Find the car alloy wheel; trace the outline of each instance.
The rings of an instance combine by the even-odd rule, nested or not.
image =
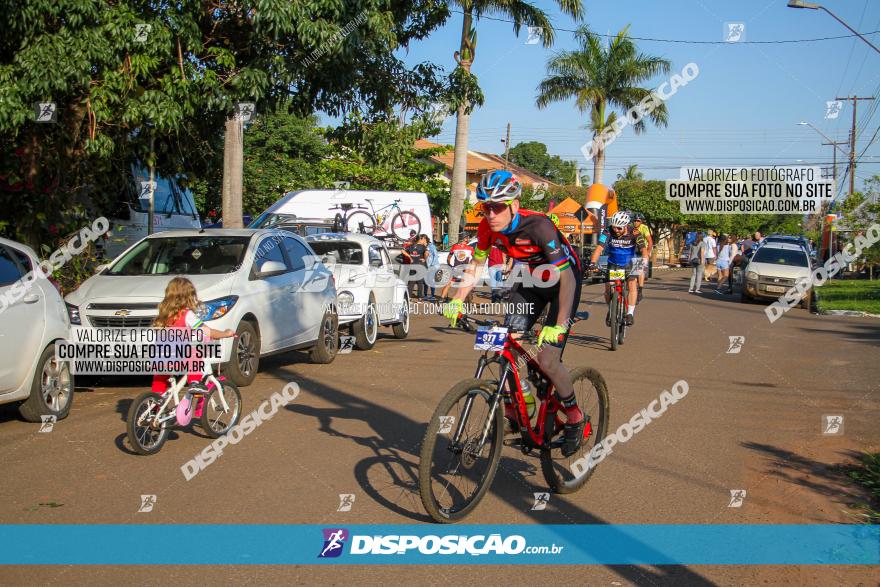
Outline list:
[[[43,400],[46,406],[53,411],[58,412],[62,411],[66,406],[70,399],[72,391],[71,376],[69,366],[66,362],[59,365],[55,357],[50,357],[44,364],[42,368],[41,379],[41,392]]]
[[[377,311],[375,304],[370,304],[364,317],[364,330],[368,342],[372,344],[376,340],[378,333],[378,327],[379,321]]]
[[[254,342],[250,332],[244,331],[239,336],[237,350],[238,364],[240,373],[246,377],[250,377],[253,372],[255,365],[255,355]]]

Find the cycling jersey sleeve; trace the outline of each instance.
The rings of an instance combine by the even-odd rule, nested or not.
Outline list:
[[[474,260],[485,260],[488,256],[491,245],[491,230],[488,225],[488,222],[484,217],[478,226],[477,235],[477,241],[474,253]]]
[[[598,245],[603,247],[607,247],[610,235],[607,229],[601,232],[598,238]]]
[[[554,224],[549,218],[545,218],[545,221],[539,222],[535,228],[534,236],[535,242],[541,246],[545,257],[548,263],[554,265],[560,271],[570,268],[571,260],[562,241],[561,237]]]

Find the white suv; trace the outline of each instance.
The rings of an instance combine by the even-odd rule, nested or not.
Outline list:
[[[321,265],[309,265],[315,254],[303,239],[287,231],[247,229],[210,229],[198,231],[182,230],[155,234],[138,242],[66,297],[71,324],[96,327],[149,327],[157,314],[157,307],[171,278],[180,275],[192,281],[205,307],[203,318],[213,329],[233,329],[239,337],[222,340],[224,371],[239,386],[249,385],[256,376],[260,357],[291,349],[310,348],[313,362],[330,363],[338,351],[338,328],[334,279],[329,270]]]
[[[19,410],[24,419],[39,423],[44,415],[60,419],[66,417],[71,407],[75,385],[68,363],[55,361],[55,342],[68,337],[69,325],[62,298],[51,281],[29,274],[38,267],[39,260],[32,248],[0,237],[0,336],[0,404],[20,401]]]
[[[741,293],[741,301],[746,303],[753,299],[759,298],[775,300],[782,296],[802,278],[811,279],[811,264],[809,256],[801,245],[776,242],[771,242],[758,247],[745,270],[745,277]],[[812,289],[809,289],[800,303],[808,312],[811,308]]]
[[[340,324],[350,324],[351,333],[355,336],[355,347],[365,351],[373,347],[377,339],[379,326],[391,326],[395,338],[401,339],[407,337],[409,330],[409,300],[405,282],[396,275],[388,251],[382,241],[369,235],[353,233],[325,233],[306,237],[307,241],[315,252],[319,261],[331,269],[336,279],[337,291],[337,306]]]

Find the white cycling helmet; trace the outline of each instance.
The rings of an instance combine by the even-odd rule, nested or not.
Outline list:
[[[609,225],[614,227],[623,228],[627,227],[631,221],[631,217],[627,212],[623,211],[618,211],[611,217],[609,221]]]

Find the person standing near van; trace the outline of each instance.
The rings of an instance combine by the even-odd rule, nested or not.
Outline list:
[[[435,245],[426,234],[422,234],[421,238],[426,247],[427,251],[426,256],[427,272],[425,280],[426,288],[430,292],[426,299],[433,302],[435,298],[436,289],[434,285],[436,282],[436,274],[439,267],[439,261],[437,249]]]

